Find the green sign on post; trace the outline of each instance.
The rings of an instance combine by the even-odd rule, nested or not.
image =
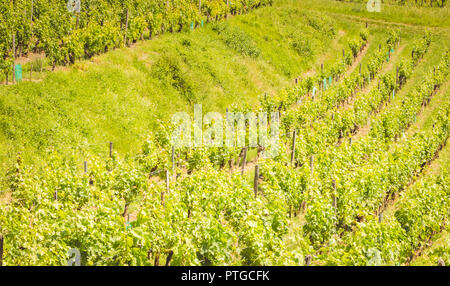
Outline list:
[[[17,82],[23,81],[22,80],[22,66],[20,64],[16,64],[15,67],[15,78]]]

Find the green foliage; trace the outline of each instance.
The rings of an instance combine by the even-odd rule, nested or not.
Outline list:
[[[171,86],[180,91],[180,92],[190,104],[196,103],[192,96],[195,88],[195,84],[192,80],[187,73],[182,70],[182,64],[179,58],[175,56],[167,54],[162,54],[152,66],[152,74],[161,81],[165,84],[171,85]]]
[[[12,184],[13,199],[11,205],[2,207],[2,225],[0,230],[5,236],[5,265],[65,265],[68,248],[77,247],[81,252],[83,265],[154,265],[156,256],[166,257],[170,250],[173,254],[172,265],[270,265],[281,261],[286,264],[291,258],[284,249],[281,240],[287,226],[284,210],[274,202],[254,198],[252,188],[238,176],[234,176],[208,168],[170,184],[170,192],[165,192],[165,186],[147,182],[146,168],[142,168],[131,158],[123,161],[113,158],[113,169],[107,167],[110,162],[93,161],[88,172],[82,175],[77,173],[72,161],[63,161],[54,156],[44,175],[45,179],[39,180],[18,164],[13,173],[23,178]],[[136,219],[131,222],[131,228],[126,229],[124,225],[128,206],[139,199]],[[45,251],[32,251],[39,245],[45,245]],[[149,151],[147,142],[144,152]],[[122,215],[125,209],[125,220]],[[166,195],[161,197],[161,191]]]
[[[60,65],[73,64],[76,59],[83,57],[90,57],[121,46],[125,37],[129,41],[135,42],[144,38],[144,34],[148,31],[150,39],[153,34],[160,34],[166,31],[175,32],[187,27],[192,23],[199,24],[206,14],[216,20],[230,12],[224,0],[203,0],[200,11],[196,0],[176,0],[169,3],[164,0],[153,1],[133,0],[122,1],[112,0],[82,1],[81,12],[77,15],[72,14],[66,7],[66,1],[53,0],[49,1],[39,0],[33,0],[33,15],[31,15],[31,0],[19,0],[2,3],[0,7],[0,58],[11,57],[7,51],[11,48],[11,34],[15,34],[17,51],[30,52],[38,52],[43,51],[54,67]],[[248,2],[240,1],[230,10],[234,12],[257,8],[263,5],[270,5],[271,1],[261,0]],[[6,68],[4,63],[0,61],[0,68],[4,73],[9,72]]]
[[[260,159],[260,184],[256,194],[246,177],[225,170],[226,163],[238,156],[242,148],[184,148],[175,150],[176,165],[172,166],[169,136],[174,127],[158,121],[155,133],[146,139],[139,154],[121,159],[117,154],[107,159],[89,156],[87,173],[79,170],[79,156],[64,159],[56,152],[48,153],[45,167],[37,171],[25,167],[20,156],[7,174],[4,184],[11,195],[11,202],[0,205],[0,231],[5,237],[5,265],[64,265],[67,261],[67,250],[74,247],[81,249],[83,265],[157,265],[170,258],[171,265],[299,265],[298,251],[290,252],[284,241],[292,223],[302,219],[302,227],[294,229],[294,236],[300,236],[301,254],[314,254],[313,263],[329,265],[399,265],[408,261],[420,245],[440,229],[449,216],[448,170],[408,188],[448,140],[450,106],[447,100],[433,117],[433,127],[397,140],[448,77],[450,53],[445,53],[439,64],[400,101],[392,103],[372,121],[370,135],[351,144],[345,140],[369,121],[371,116],[391,101],[392,91],[399,91],[413,73],[419,61],[428,51],[432,39],[428,33],[414,44],[412,54],[400,62],[398,82],[391,71],[379,75],[386,60],[386,51],[396,47],[400,39],[398,31],[390,31],[380,50],[373,51],[365,60],[368,69],[339,78],[345,73],[368,42],[368,31],[362,30],[357,38],[347,40],[351,53],[337,59],[328,70],[300,80],[298,85],[280,90],[277,94],[260,96],[261,108],[243,104],[231,107],[231,111],[283,111],[280,154],[273,159]],[[123,43],[123,35],[118,23],[124,24],[124,11],[131,9],[127,39],[135,42],[147,28],[152,33],[185,30],[192,20],[197,25],[201,17],[194,3],[183,6],[184,1],[171,1],[167,8],[162,1],[108,1],[121,14],[108,17],[98,11],[107,7],[106,1],[84,2],[79,30],[62,23],[60,29],[47,30],[59,20],[46,15],[44,2],[38,2],[37,35],[52,65],[72,63],[77,59],[102,53]],[[209,45],[224,45],[232,50],[220,49],[224,61],[237,57],[259,65],[272,64],[269,51],[263,43],[271,41],[268,36],[252,32],[251,16],[237,25],[221,24],[212,26],[217,42],[202,44],[197,38],[184,35],[157,50],[149,59],[137,60],[134,54],[125,60],[131,66],[129,80],[140,70],[150,81],[139,79],[124,92],[134,92],[139,85],[149,94],[157,93],[155,86],[163,86],[164,91],[183,95],[189,106],[197,102],[200,88],[191,71],[193,66],[216,80],[213,87],[227,89],[227,84],[217,67],[200,56],[193,58],[189,54],[210,49]],[[39,89],[36,96],[23,98],[49,113],[42,119],[31,111],[13,108],[5,96],[0,101],[2,135],[13,141],[25,134],[37,148],[58,144],[61,138],[53,136],[63,124],[82,130],[65,141],[77,140],[91,131],[64,110],[69,98],[84,96],[69,86],[60,97],[44,98],[55,82],[47,81],[47,92]],[[126,81],[114,71],[107,73],[103,70],[84,75],[83,70],[70,75],[81,76],[80,83],[91,77],[109,89],[89,104],[105,104],[101,97],[111,96],[119,107],[132,98],[120,98]],[[241,1],[226,7],[223,1],[206,1],[201,8],[212,18],[218,19],[228,11],[240,13],[270,1]],[[313,36],[291,30],[282,32],[290,38],[286,47],[297,56],[310,55],[318,41]],[[326,21],[307,14],[307,24],[323,38],[334,36],[336,30]],[[407,192],[401,193],[394,215],[382,220],[376,215],[384,209],[386,200],[407,188]],[[37,120],[50,120],[50,124],[35,123],[39,128],[24,128],[24,124],[11,119],[24,113]],[[120,133],[134,126],[129,118],[132,109],[114,107],[125,119],[119,127]],[[310,98],[312,88],[331,77],[333,85]],[[292,165],[289,156],[292,130],[296,130],[297,140]],[[360,90],[377,76],[380,82],[378,87],[366,92]],[[148,109],[159,107],[166,98],[157,104],[149,104],[144,100],[133,103]],[[51,121],[53,114],[66,114],[65,123]],[[90,98],[98,91],[87,84],[85,97]],[[23,87],[12,87],[11,91],[22,97]],[[27,35],[25,26],[19,32],[21,43]],[[448,257],[447,248],[438,249],[439,256]],[[66,85],[67,78],[57,74],[55,78]],[[287,22],[286,10],[276,14]],[[350,99],[353,103],[344,109],[339,106]],[[304,217],[288,220],[304,211]],[[112,65],[121,64],[113,55]],[[3,53],[9,52],[7,45],[3,45]],[[107,112],[102,119],[112,117]],[[152,117],[138,117],[143,121]]]
[[[255,58],[259,56],[261,52],[260,51],[248,34],[247,35],[244,31],[237,28],[229,25],[226,23],[221,23],[214,26],[213,29],[220,35],[222,39],[226,44],[226,45],[235,50],[243,55],[246,55]]]
[[[291,43],[292,47],[300,56],[309,57],[313,55],[313,51],[309,40],[299,33],[296,33],[292,35],[291,40],[292,38]]]

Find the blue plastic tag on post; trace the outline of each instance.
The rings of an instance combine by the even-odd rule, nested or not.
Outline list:
[[[394,53],[394,48],[391,48],[391,53]]]
[[[332,81],[332,76],[330,76],[329,79],[329,84],[331,87]]]
[[[22,66],[20,64],[16,64],[15,67],[15,78],[17,82],[23,81],[22,80]]]
[[[205,26],[204,25],[204,20],[201,20],[201,27]]]
[[[192,22],[190,26],[191,30],[195,29],[194,28],[194,23]]]
[[[126,222],[126,230],[128,230],[132,228],[131,223],[130,222]]]
[[[324,86],[324,90],[328,89],[327,88],[327,81],[325,77],[323,81]]]
[[[394,100],[395,96],[395,88],[392,93],[392,97]]]

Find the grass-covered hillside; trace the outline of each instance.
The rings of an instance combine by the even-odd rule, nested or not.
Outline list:
[[[56,68],[55,72],[46,72],[34,74],[35,79],[29,82],[25,71],[23,83],[15,85],[0,85],[0,168],[5,168],[20,151],[25,159],[37,163],[44,158],[48,149],[55,149],[64,153],[89,151],[106,152],[109,141],[114,142],[115,150],[122,154],[139,149],[144,139],[157,128],[160,121],[168,121],[175,111],[191,111],[194,103],[202,103],[205,110],[222,111],[236,103],[255,105],[259,96],[265,93],[274,94],[286,86],[293,84],[295,78],[310,70],[317,69],[320,61],[325,67],[340,55],[342,48],[348,49],[348,40],[358,37],[361,26],[346,22],[338,22],[317,12],[305,12],[294,4],[259,8],[249,14],[235,16],[219,23],[212,23],[191,32],[164,34],[151,40],[138,42],[130,48],[118,49],[88,60],[76,62],[73,66]]]

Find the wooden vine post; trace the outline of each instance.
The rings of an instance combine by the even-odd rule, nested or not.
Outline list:
[[[400,85],[399,84],[399,68],[397,65],[396,72],[396,86]]]
[[[169,170],[166,170],[166,190],[169,194],[170,190],[170,174]]]
[[[294,165],[295,156],[296,140],[296,129],[294,129],[293,133],[292,146],[291,161],[291,165]]]
[[[171,252],[170,250],[166,259],[166,263],[165,265],[166,267],[170,266],[170,263],[172,259],[174,253],[171,249]]]
[[[14,85],[15,83],[15,62],[16,54],[15,37],[15,31],[12,36],[13,53],[13,74],[12,81]]]
[[[362,74],[362,64],[360,64],[359,69],[359,76],[363,75]],[[364,84],[364,80],[363,83],[360,84],[360,89],[362,89]],[[352,91],[352,95],[353,97],[353,93]]]
[[[154,266],[159,266],[159,261],[160,255],[158,252],[155,256],[154,262]]]
[[[170,174],[169,170],[166,170],[166,190],[168,194],[170,191]],[[161,193],[161,203],[164,208],[165,206],[165,193],[164,189]]]
[[[337,194],[336,179],[333,179],[332,184],[333,190],[332,197],[332,201],[333,199],[332,205],[336,212],[337,206]]]
[[[227,9],[225,17],[228,18],[229,6],[229,0],[227,0],[226,4],[227,2]]]
[[[87,171],[87,161],[84,161],[84,172],[86,175]]]
[[[76,14],[76,29],[80,28],[79,27],[79,15],[81,8],[80,6],[78,10],[77,8],[75,12]],[[81,6],[81,3],[80,4]]]
[[[31,37],[33,36],[33,20],[34,0],[31,1],[30,19],[30,23]],[[29,47],[29,51],[31,46],[31,42],[30,40]],[[30,72],[30,82],[31,80],[31,70]]]
[[[310,255],[306,255],[305,258],[305,264],[306,266],[310,266],[312,258],[312,256]]]
[[[254,185],[254,189],[255,199],[257,196],[258,191],[259,175],[259,165],[256,165],[255,168]]]
[[[113,144],[114,143],[110,142],[110,151],[109,149],[110,153],[109,156],[110,154],[110,158],[114,157],[113,156]]]
[[[4,239],[3,234],[0,234],[0,266],[3,266],[3,255],[4,243]]]
[[[30,27],[32,27],[33,21],[33,14],[34,4],[34,0],[32,0],[31,2],[31,6],[30,21]]]
[[[247,159],[247,148],[244,148],[243,151],[242,167],[241,174],[243,177],[244,173]]]
[[[175,182],[176,178],[176,169],[175,152],[175,148],[176,147],[172,146],[172,154],[171,158],[172,162],[172,171],[173,179]]]
[[[126,18],[125,29],[124,40],[124,44],[127,45],[127,32],[128,28],[129,16],[129,10],[127,7],[126,14]]]
[[[311,155],[310,160],[310,167],[311,175],[313,174],[314,170],[314,155]]]

